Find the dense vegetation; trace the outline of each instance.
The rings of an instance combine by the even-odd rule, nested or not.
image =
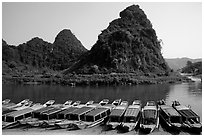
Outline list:
[[[67,69],[64,73],[67,74],[71,72],[87,74],[88,73],[109,73],[113,72],[122,73],[128,73],[133,72],[142,75],[149,73],[152,73],[160,75],[168,75],[169,71],[169,68],[162,56],[161,51],[161,47],[160,42],[157,38],[155,30],[151,27],[153,26],[145,14],[142,9],[140,9],[138,5],[133,5],[128,7],[120,13],[120,18],[113,20],[106,29],[102,31],[102,32],[98,37],[96,44],[94,44],[90,51],[89,51],[76,63],[71,67]]]
[[[192,73],[194,75],[198,75],[202,74],[202,62],[200,62],[202,61],[193,63],[190,61],[189,60],[184,68],[182,68],[182,73]]]

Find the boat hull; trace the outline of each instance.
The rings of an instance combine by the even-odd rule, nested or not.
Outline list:
[[[160,123],[161,125],[166,131],[173,132],[176,134],[180,133],[181,131],[181,125],[179,126],[177,126],[173,124],[168,123],[163,117],[163,116],[160,115]]]

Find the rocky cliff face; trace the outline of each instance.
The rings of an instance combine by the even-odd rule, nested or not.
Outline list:
[[[57,35],[53,44],[53,50],[51,54],[52,64],[52,68],[59,70],[57,69],[60,69],[61,70],[71,66],[79,57],[87,51],[87,50],[81,43],[72,33],[70,30],[64,29]]]
[[[102,31],[102,32],[98,37],[96,44],[94,44],[90,51],[85,54],[80,60],[71,67],[66,70],[65,74],[72,72],[81,73],[98,73],[121,72],[126,72],[149,73],[164,74],[168,72],[169,68],[161,54],[161,47],[160,42],[157,38],[155,30],[151,27],[153,26],[145,14],[142,9],[140,9],[138,5],[133,5],[128,7],[124,10],[120,12],[120,18],[113,20],[106,29]]]

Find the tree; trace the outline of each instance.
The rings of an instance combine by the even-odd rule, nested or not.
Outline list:
[[[191,66],[192,64],[192,62],[191,61],[187,61],[186,67],[187,66]]]

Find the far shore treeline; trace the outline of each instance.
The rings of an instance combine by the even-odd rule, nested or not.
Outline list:
[[[150,21],[147,17],[142,9],[137,5],[131,5],[119,13],[120,17],[110,22],[108,27],[101,32],[98,36],[98,39],[91,49],[87,50],[71,31],[72,30],[66,29],[62,30],[56,37],[53,43],[47,42],[40,38],[36,37],[24,43],[17,46],[13,45],[8,45],[6,41],[2,39],[2,80],[3,84],[47,84],[78,85],[121,85],[144,84],[154,84],[166,82],[169,83],[189,81],[186,77],[181,76],[178,72],[170,68],[168,64],[161,54],[161,40],[157,38],[156,31],[154,30]],[[199,75],[202,75],[201,62],[182,70],[184,71],[198,67],[195,72]]]

